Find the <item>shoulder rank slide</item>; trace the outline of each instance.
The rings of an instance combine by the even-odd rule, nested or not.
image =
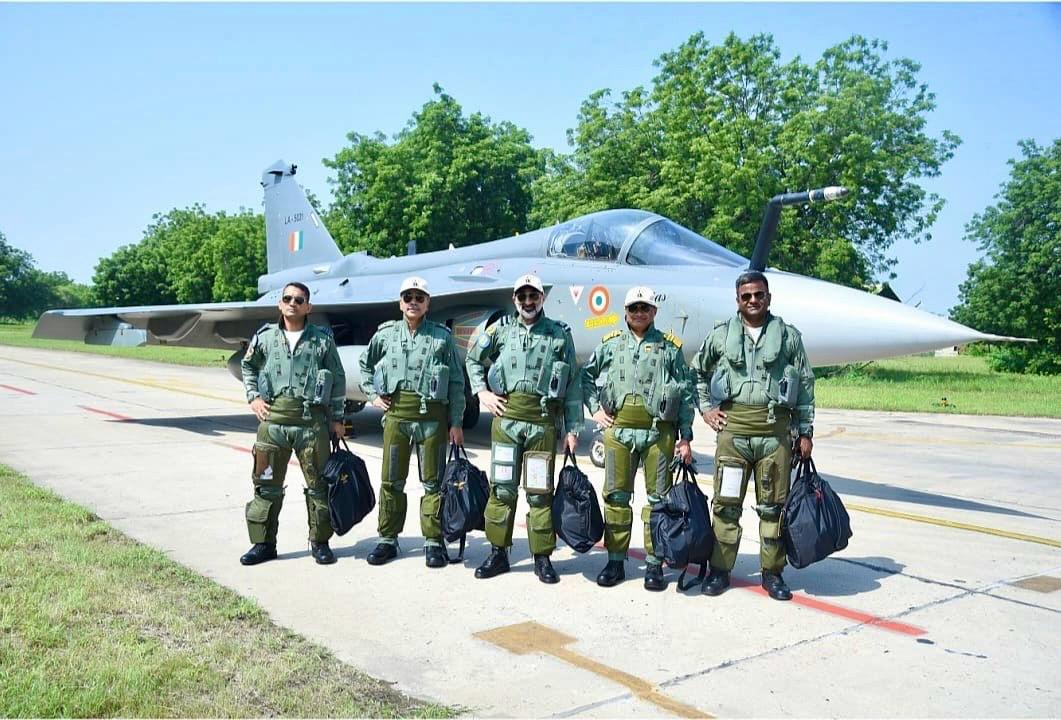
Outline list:
[[[673,345],[677,348],[681,349],[682,345],[682,340],[672,332],[668,331],[669,332],[664,333],[664,338]]]

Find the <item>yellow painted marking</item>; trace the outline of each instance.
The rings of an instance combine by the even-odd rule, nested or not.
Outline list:
[[[923,434],[906,436],[894,434],[889,435],[872,433],[847,432],[843,437],[854,439],[868,439],[876,442],[885,441],[904,443],[913,443],[923,445],[952,445],[984,447],[985,440],[968,440],[956,438],[932,438]],[[1011,443],[1003,443],[1004,447],[1041,449],[1057,451],[1061,451],[1061,444]],[[995,431],[991,428],[983,428],[984,431]]]
[[[140,380],[93,372],[81,369],[76,369],[29,361],[21,360],[5,357],[4,359],[13,362],[47,369],[68,372],[84,376],[89,376],[130,384],[175,392],[226,402],[242,405],[247,405],[244,399],[237,400],[230,397],[219,396],[208,393],[178,387],[149,380]]]
[[[604,316],[588,318],[584,320],[584,327],[587,329],[597,329],[599,328],[617,324],[619,320],[619,316],[615,313],[603,315]]]
[[[1010,583],[1011,585],[1042,593],[1051,593],[1061,589],[1061,578],[1045,575],[1039,575]]]
[[[693,707],[682,703],[666,695],[657,687],[642,679],[588,658],[563,646],[576,642],[574,638],[535,622],[525,622],[476,633],[475,637],[496,645],[515,654],[545,653],[624,686],[639,698],[655,705],[679,717],[692,718],[710,718],[714,717]]]
[[[904,519],[929,524],[987,534],[1017,540],[1041,544],[1053,547],[1061,547],[1061,540],[1030,535],[993,528],[926,516],[845,502],[844,504],[847,509],[890,517]]]

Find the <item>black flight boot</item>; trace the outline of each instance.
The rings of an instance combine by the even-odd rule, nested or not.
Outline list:
[[[240,564],[247,566],[259,564],[277,558],[276,543],[255,543],[249,551],[240,557]]]
[[[427,567],[434,568],[439,568],[444,567],[449,564],[448,558],[442,547],[435,545],[425,546],[425,563]]]
[[[386,543],[380,542],[367,557],[367,562],[371,565],[382,565],[397,557],[398,552],[396,544]]]
[[[597,577],[596,581],[599,586],[604,587],[612,587],[623,581],[625,578],[624,560],[608,560],[607,564]]]
[[[711,567],[709,574],[702,585],[701,592],[706,595],[712,596],[716,596],[721,594],[730,587],[730,572],[725,570],[721,570]]]
[[[792,599],[792,593],[784,581],[780,572],[772,572],[763,570],[761,584],[771,598],[781,601],[787,601]]]
[[[559,578],[552,565],[549,555],[540,554],[534,556],[534,571],[539,580],[543,583],[548,584],[555,584],[559,582]]]
[[[311,554],[317,564],[327,565],[336,563],[336,558],[327,541],[321,542],[311,542]]]
[[[655,592],[666,590],[667,582],[664,576],[662,565],[661,563],[651,563],[646,566],[644,581],[644,589]]]
[[[491,554],[488,557],[475,571],[475,577],[481,579],[486,579],[494,577],[501,574],[509,572],[510,567],[506,549],[499,546],[492,546]]]

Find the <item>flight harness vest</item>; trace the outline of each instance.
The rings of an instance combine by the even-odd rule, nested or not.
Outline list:
[[[270,324],[259,334],[266,338],[265,359],[258,376],[258,392],[266,402],[272,404],[284,394],[302,401],[303,405],[303,420],[311,418],[311,408],[326,409],[330,400],[333,378],[331,372],[322,368],[325,347],[321,337],[321,331],[308,323],[294,350],[288,348],[286,336],[278,324]]]
[[[734,316],[726,323],[719,323],[716,328],[726,326],[724,349],[710,383],[711,404],[716,406],[727,400],[740,398],[746,384],[756,381],[763,385],[767,401],[768,422],[772,423],[776,420],[775,409],[779,405],[795,411],[799,396],[800,380],[799,371],[782,356],[788,328],[781,319],[775,316],[769,317],[759,342],[754,344],[747,340],[743,324],[739,316]]]
[[[653,327],[640,347],[635,336],[627,331],[615,331],[604,338],[604,342],[617,338],[618,347],[613,350],[604,390],[601,394],[601,404],[609,414],[616,416],[625,403],[627,396],[632,394],[640,397],[645,408],[652,418],[652,427],[656,429],[657,421],[672,422],[677,419],[681,400],[682,385],[680,381],[673,377],[674,359],[673,355],[680,346],[680,340],[670,333],[664,334]]]
[[[492,391],[500,395],[509,395],[514,392],[522,392],[539,396],[542,418],[549,415],[547,404],[551,401],[561,400],[565,397],[572,366],[562,360],[570,330],[566,325],[542,316],[531,329],[523,330],[513,316],[505,316],[498,324],[494,339],[501,347],[501,352],[491,366],[487,376],[488,385]],[[540,328],[541,332],[536,334],[534,330]]]
[[[414,392],[420,396],[419,414],[427,415],[427,401],[436,401],[448,404],[449,374],[448,355],[446,351],[448,331],[445,327],[428,320],[422,322],[411,347],[401,325],[405,320],[384,322],[378,329],[387,333],[385,355],[377,365],[373,377],[373,386],[378,395],[391,396],[398,388],[400,383],[404,383],[402,389]]]

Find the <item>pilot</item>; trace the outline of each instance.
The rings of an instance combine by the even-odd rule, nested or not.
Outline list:
[[[465,408],[465,384],[463,372],[450,331],[444,325],[425,319],[431,302],[426,280],[413,276],[405,279],[400,286],[399,305],[403,318],[381,324],[360,357],[361,388],[371,405],[384,411],[381,482],[378,521],[379,542],[366,559],[372,565],[381,565],[397,557],[397,538],[405,523],[407,508],[405,488],[413,446],[417,448],[418,465],[423,492],[420,507],[420,523],[425,542],[425,562],[428,567],[439,568],[448,564],[441,528],[440,474],[445,462],[447,439],[457,445],[463,445],[462,421]]]
[[[542,281],[534,274],[525,274],[514,283],[513,297],[516,313],[505,316],[473,337],[467,356],[466,366],[472,391],[478,396],[481,406],[494,415],[492,423],[491,492],[485,512],[486,535],[493,548],[491,554],[475,572],[476,578],[490,578],[509,571],[508,550],[512,544],[518,488],[522,478],[529,508],[527,516],[528,543],[534,558],[534,572],[542,583],[553,584],[559,580],[549,558],[556,545],[551,515],[555,458],[558,436],[566,431],[566,447],[574,453],[583,422],[582,399],[572,335],[567,324],[547,318],[543,313],[544,295]],[[485,370],[486,362],[492,361],[488,375]]]
[[[328,543],[333,533],[330,521],[327,486],[319,476],[330,453],[329,430],[340,438],[344,434],[343,417],[346,384],[345,375],[330,328],[307,323],[311,311],[310,290],[303,284],[295,282],[284,286],[278,305],[280,314],[279,323],[264,325],[251,339],[241,363],[243,382],[250,407],[260,422],[252,452],[254,497],[246,506],[246,520],[252,548],[239,559],[243,565],[254,565],[277,558],[276,543],[279,516],[285,492],[284,480],[292,450],[296,454],[305,479],[305,501],[307,509],[311,555],[318,564],[330,564],[337,561]]]
[[[644,587],[652,592],[666,589],[661,560],[654,556],[649,520],[651,507],[671,485],[671,459],[676,450],[684,463],[692,463],[691,440],[694,415],[694,389],[689,371],[681,351],[681,340],[672,334],[661,332],[653,325],[658,306],[653,290],[647,287],[634,287],[627,292],[624,305],[627,330],[617,330],[605,336],[582,369],[581,383],[586,405],[594,421],[605,428],[605,482],[603,492],[605,507],[605,544],[608,551],[608,562],[597,578],[599,586],[612,587],[625,579],[624,564],[631,539],[634,478],[639,465],[643,465],[648,504],[642,510],[646,564]]]
[[[789,490],[793,435],[797,435],[796,451],[803,457],[811,457],[814,411],[814,377],[798,330],[769,312],[771,297],[765,274],[749,270],[736,279],[737,315],[715,325],[692,361],[696,379],[699,407],[706,424],[717,432],[713,502],[714,528],[717,540],[710,561],[710,574],[702,587],[706,595],[719,595],[728,588],[742,533],[739,521],[749,480],[754,475],[760,538],[761,585],[774,600],[791,600],[792,594],[781,576],[787,558],[780,538],[782,512]]]

